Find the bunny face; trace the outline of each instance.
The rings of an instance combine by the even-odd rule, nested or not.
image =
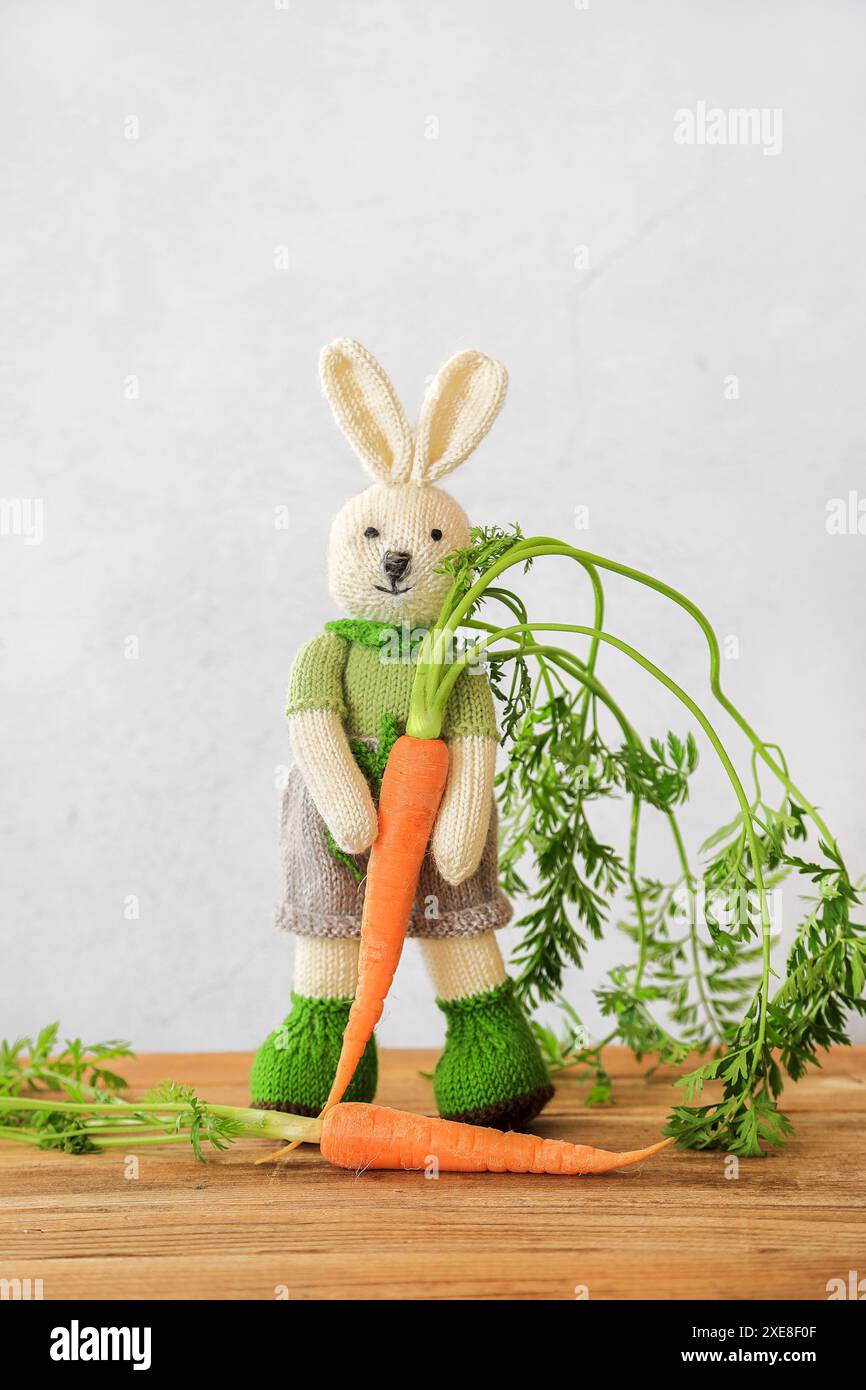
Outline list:
[[[376,484],[345,504],[332,525],[329,547],[329,588],[336,605],[351,616],[395,623],[431,621],[436,617],[450,585],[449,575],[436,572],[446,554],[470,544],[469,522],[456,501],[432,484],[461,464],[487,433],[503,402],[508,380],[501,364],[472,349],[458,354],[443,366],[427,392],[414,434],[390,381],[378,362],[356,341],[342,338],[323,349],[320,365],[322,384],[338,424]]]
[[[437,571],[443,558],[454,550],[468,546],[470,538],[469,522],[462,508],[447,493],[432,485],[378,483],[346,503],[335,518],[330,534],[328,564],[330,594],[340,610],[351,616],[400,624],[404,621],[428,623],[435,618],[448,591],[450,577]]]

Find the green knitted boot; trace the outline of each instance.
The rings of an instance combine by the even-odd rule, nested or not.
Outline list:
[[[505,1129],[518,1129],[527,1126],[554,1094],[541,1053],[514,992],[512,981],[508,980],[484,993],[451,1001],[436,1000],[447,1019],[446,1045],[434,1072],[434,1090],[439,1112],[445,1118]]]
[[[344,1031],[352,1001],[348,998],[312,998],[292,993],[293,1009],[280,1028],[274,1030],[256,1054],[251,1075],[252,1106],[311,1116],[317,1116],[324,1106],[336,1071]],[[375,1040],[371,1037],[345,1096],[346,1101],[373,1101],[377,1082],[377,1056]]]

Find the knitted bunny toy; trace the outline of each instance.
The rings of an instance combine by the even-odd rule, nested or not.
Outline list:
[[[451,581],[438,567],[447,553],[470,544],[470,524],[458,503],[433,484],[464,461],[485,436],[503,403],[507,382],[504,367],[477,351],[463,351],[443,366],[426,395],[414,436],[385,371],[358,342],[340,339],[323,350],[320,367],[323,387],[339,426],[375,482],[343,506],[332,524],[328,557],[329,589],[343,615],[299,651],[292,668],[286,709],[294,761],[282,803],[282,848],[286,890],[277,923],[296,936],[292,1011],[258,1051],[251,1074],[254,1105],[302,1114],[318,1114],[328,1096],[356,983],[366,856],[378,830],[375,797],[390,747],[405,725],[414,670],[412,642],[437,615]],[[433,1076],[436,1101],[442,1116],[507,1129],[527,1124],[553,1095],[545,1065],[504,967],[494,930],[508,922],[512,909],[498,886],[497,835],[493,790],[497,735],[492,694],[484,672],[463,669],[448,700],[442,732],[449,749],[449,775],[421,876],[407,935],[418,938],[447,1026],[446,1044]],[[345,1099],[372,1101],[378,1080],[375,1042],[371,1038]]]

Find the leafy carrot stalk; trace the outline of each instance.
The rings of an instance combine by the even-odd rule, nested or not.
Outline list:
[[[377,837],[370,852],[361,927],[358,982],[344,1034],[337,1069],[323,1115],[341,1101],[382,1012],[402,950],[422,864],[445,785],[448,766],[448,746],[439,738],[404,735],[395,742],[385,768],[379,800]]]
[[[827,823],[791,778],[782,750],[762,739],[720,687],[720,643],[708,619],[688,597],[649,574],[550,537],[476,527],[469,547],[446,558],[442,567],[453,581],[440,613],[425,637],[410,700],[408,731],[420,736],[438,727],[460,671],[483,658],[503,707],[504,741],[510,744],[508,768],[498,777],[506,835],[500,870],[506,891],[526,893],[536,905],[523,917],[517,986],[528,1003],[559,996],[566,963],[579,964],[586,944],[577,924],[599,938],[619,887],[625,883],[635,919],[624,926],[637,945],[637,961],[614,969],[595,996],[614,1025],[609,1035],[590,1048],[580,1024],[568,1047],[573,1062],[584,1062],[609,1092],[601,1058],[603,1044],[619,1038],[634,1051],[680,1067],[691,1050],[715,1055],[679,1082],[693,1103],[709,1079],[722,1082],[722,1100],[674,1107],[667,1129],[686,1148],[720,1147],[743,1156],[761,1156],[765,1143],[781,1147],[792,1128],[777,1106],[785,1074],[797,1081],[822,1048],[845,1042],[845,1013],[866,1011],[866,928],[851,918],[861,899]],[[700,878],[692,871],[674,808],[687,796],[686,780],[698,763],[693,737],[642,740],[595,672],[604,649],[624,655],[673,694],[697,722],[718,758],[738,804],[738,815],[704,843],[712,858]],[[641,652],[606,630],[602,571],[655,592],[690,616],[707,642],[710,692],[750,744],[755,797],[750,797],[720,736],[700,704]],[[518,594],[500,585],[509,569],[526,570],[541,558],[572,560],[590,580],[595,609],[592,623],[535,622]],[[782,985],[771,992],[773,934],[767,893],[791,871],[818,883],[820,896],[797,930]],[[641,804],[666,816],[681,875],[672,885],[639,872],[637,845]],[[594,834],[586,809],[596,800],[626,792],[632,801],[627,862]],[[597,719],[599,710],[617,722],[626,741],[619,750],[607,746]],[[770,804],[759,785],[759,761],[782,786],[782,805]],[[810,821],[824,861],[792,853],[790,842],[807,839]],[[548,641],[550,632],[589,640],[586,657]],[[507,624],[479,620],[478,609],[492,599],[510,612]],[[532,892],[517,868],[524,855],[534,857],[539,887]],[[483,634],[473,647],[453,654],[459,628]],[[667,1004],[677,1037],[652,1016],[655,1000]],[[685,898],[686,931],[680,936],[679,894]]]
[[[139,1100],[127,1101],[108,1091],[78,1100],[0,1094],[0,1139],[79,1155],[120,1147],[157,1146],[177,1144],[190,1145],[201,1162],[205,1145],[222,1152],[236,1138],[257,1138],[299,1142],[318,1139],[318,1121],[309,1118],[201,1101],[190,1088],[168,1081]]]
[[[434,1159],[441,1171],[535,1173],[578,1175],[603,1173],[639,1162],[674,1142],[666,1139],[644,1149],[619,1153],[514,1133],[504,1133],[367,1104],[338,1104],[319,1119],[201,1101],[190,1089],[169,1081],[140,1101],[126,1101],[107,1091],[80,1101],[51,1098],[0,1094],[0,1139],[77,1154],[120,1149],[131,1151],[141,1146],[190,1145],[201,1162],[205,1144],[220,1152],[238,1137],[291,1140],[290,1149],[300,1143],[319,1143],[324,1157],[334,1166],[352,1169],[406,1170],[425,1169]],[[262,1164],[283,1155],[285,1148],[257,1161]]]

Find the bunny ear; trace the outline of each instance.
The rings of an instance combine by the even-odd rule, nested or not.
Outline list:
[[[323,348],[320,359],[320,374],[324,392],[332,407],[336,421],[366,468],[378,480],[390,483],[405,482],[409,479],[412,457],[412,436],[410,427],[390,380],[376,359],[358,342],[350,339],[339,339]]]
[[[416,483],[433,482],[462,463],[487,434],[503,403],[507,387],[507,372],[500,363],[475,350],[466,350],[451,358],[440,370],[426,395],[417,424],[412,477]]]

